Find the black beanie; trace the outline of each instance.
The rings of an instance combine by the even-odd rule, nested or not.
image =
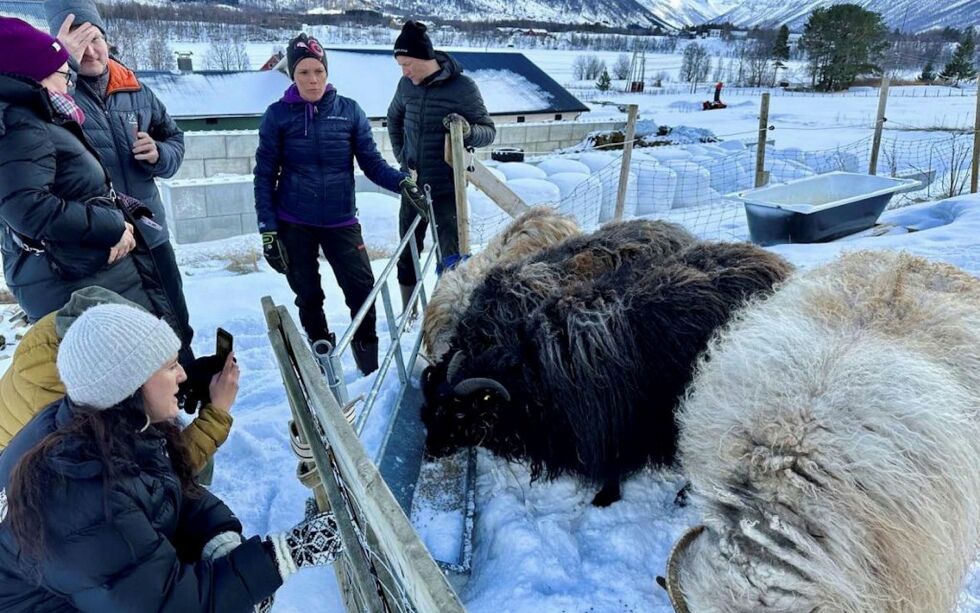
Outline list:
[[[394,46],[394,56],[403,56],[401,55],[424,60],[431,60],[435,59],[435,54],[432,43],[426,32],[427,28],[423,23],[410,20],[405,23],[400,34],[396,39]]]
[[[325,70],[327,67],[327,61],[324,50],[317,39],[308,36],[304,33],[302,33],[290,41],[287,47],[287,62],[288,74],[291,80],[296,66],[301,60],[307,58],[313,58],[323,63]]]

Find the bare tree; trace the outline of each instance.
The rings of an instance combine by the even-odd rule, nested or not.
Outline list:
[[[572,65],[573,80],[578,81],[585,80],[588,69],[588,65],[589,61],[586,56],[580,55],[576,55]]]
[[[173,70],[175,66],[174,54],[167,39],[156,30],[153,30],[147,44],[146,50],[148,63],[148,67],[155,70]]]
[[[239,38],[228,37],[213,38],[205,56],[205,67],[210,70],[234,71],[249,70],[251,66],[247,55],[245,43]]]
[[[682,81],[691,83],[691,92],[694,93],[698,83],[705,80],[710,71],[710,59],[706,48],[696,43],[690,43],[685,47],[680,72],[680,77]]]
[[[624,80],[630,77],[631,61],[629,54],[622,53],[624,54],[619,54],[612,68],[612,74],[614,79]]]

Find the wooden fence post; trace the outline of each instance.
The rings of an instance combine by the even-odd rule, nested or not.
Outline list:
[[[973,147],[971,187],[971,193],[977,193],[978,189],[978,171],[980,171],[980,83],[978,83],[975,116],[974,138]]]
[[[766,142],[768,130],[768,122],[770,98],[770,94],[767,92],[762,94],[759,123],[759,127],[756,157],[755,188],[763,187],[768,181],[768,177],[764,167],[765,165]]]
[[[457,221],[459,248],[459,254],[464,255],[469,253],[470,246],[469,233],[469,211],[466,193],[467,181],[467,172],[465,160],[465,150],[463,142],[463,128],[461,120],[454,120],[450,126],[450,147],[451,151],[457,213]]]
[[[885,121],[885,112],[888,95],[889,85],[889,80],[887,76],[883,76],[880,89],[878,105],[869,169],[869,174],[876,175],[877,171],[878,159],[882,136],[883,125]]]
[[[614,219],[618,221],[622,219],[625,207],[625,202],[629,176],[629,171],[635,135],[636,122],[638,113],[638,105],[634,104],[627,105],[628,115],[626,126],[625,137],[620,178],[618,188]]]

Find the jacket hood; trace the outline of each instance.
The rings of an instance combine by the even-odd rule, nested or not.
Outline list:
[[[57,311],[55,318],[56,331],[59,338],[63,338],[71,324],[85,311],[94,306],[108,304],[122,304],[144,310],[141,306],[110,290],[97,286],[90,286],[74,292],[66,305]]]
[[[453,79],[463,73],[463,68],[454,57],[443,51],[435,51],[435,60],[439,63],[441,70],[430,77],[425,81],[424,86],[430,86],[437,85]]]
[[[142,87],[134,72],[117,60],[110,58],[108,65],[109,78],[106,93],[107,96],[117,92],[130,91],[139,91]]]
[[[0,73],[0,136],[6,132],[3,121],[3,110],[9,106],[22,106],[30,109],[49,122],[53,116],[53,110],[51,106],[50,99],[46,91],[40,84],[25,78],[14,75]]]
[[[300,94],[296,84],[292,83],[285,91],[280,100],[285,103],[290,104],[310,104],[316,106],[329,101],[332,97],[336,95],[336,89],[333,84],[328,83],[323,97],[317,103],[311,103],[304,99]]]

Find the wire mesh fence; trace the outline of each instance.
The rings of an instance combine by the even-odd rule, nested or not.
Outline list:
[[[734,195],[755,187],[756,147],[737,141],[640,148],[634,149],[626,184],[623,218],[640,217],[662,219],[682,224],[700,238],[720,240],[748,240],[748,232],[743,205]],[[622,151],[594,151],[553,155],[526,163],[491,163],[491,170],[530,205],[547,205],[576,218],[583,229],[588,231],[614,218],[622,166]],[[883,136],[878,162],[877,175],[919,180],[921,188],[892,198],[889,208],[959,195],[970,189],[973,133],[894,131]],[[836,171],[868,173],[873,138],[869,136],[831,149],[808,151],[798,148],[766,147],[764,169],[771,185]],[[486,196],[471,186],[468,191],[471,210],[471,241],[482,245],[507,224],[510,218]]]

